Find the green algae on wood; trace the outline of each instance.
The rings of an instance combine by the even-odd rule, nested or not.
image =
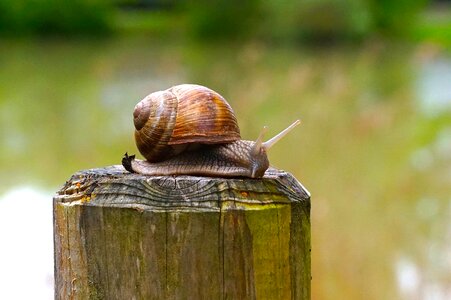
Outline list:
[[[55,299],[310,299],[310,195],[301,184],[288,173],[270,168],[263,179],[231,179],[189,176],[149,177],[127,173],[119,166],[82,171],[74,174],[54,198],[55,264]]]

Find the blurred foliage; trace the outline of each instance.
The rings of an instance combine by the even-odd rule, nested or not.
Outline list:
[[[301,41],[305,42],[356,41],[377,35],[403,37],[410,37],[413,31],[418,32],[414,36],[423,36],[430,31],[417,27],[420,14],[427,6],[429,0],[400,0],[396,1],[386,0],[297,0],[274,1],[251,0],[242,2],[237,0],[118,0],[69,0],[64,2],[56,0],[1,0],[0,5],[0,34],[16,36],[26,34],[60,34],[69,35],[104,34],[108,32],[121,33],[143,33],[153,36],[172,35],[185,36],[198,40],[226,39],[232,40],[247,38],[281,42]]]
[[[108,32],[111,28],[110,19],[113,6],[111,1],[103,0],[72,0],[68,1],[50,0],[2,0],[0,3],[0,32],[5,35],[42,34],[102,34]]]
[[[396,35],[410,33],[416,22],[420,11],[425,8],[425,7],[429,0],[417,0],[413,1],[409,0],[369,0],[369,9],[371,14],[375,29],[381,33],[391,35]]]
[[[266,10],[265,24],[263,30],[272,36],[278,39],[318,41],[322,42],[334,40],[353,39],[358,39],[371,33],[371,17],[367,8],[365,1],[357,0],[342,1],[340,0],[319,0],[293,1],[278,2],[276,1],[266,3],[265,12]]]
[[[262,4],[260,0],[250,0],[246,1],[234,0],[205,0],[195,1],[187,0],[182,6],[187,13],[188,31],[197,38],[218,39],[242,38],[249,35],[256,31],[259,23],[260,8]]]
[[[419,41],[425,41],[436,44],[442,45],[449,48],[451,47],[451,10],[439,6],[429,10],[423,14],[417,24],[412,36],[414,40]]]
[[[398,36],[407,35],[414,26],[420,12],[425,8],[428,1],[424,0],[406,1],[408,0],[393,1],[385,0],[381,1],[371,0],[310,0],[298,1],[294,0],[278,1],[247,1],[245,6],[234,1],[215,0],[213,1],[195,1],[196,5],[190,3],[188,13],[188,27],[196,37],[207,38],[246,36],[250,33],[265,39],[273,40],[326,42],[340,40],[358,40],[376,34],[381,34],[389,36]]]

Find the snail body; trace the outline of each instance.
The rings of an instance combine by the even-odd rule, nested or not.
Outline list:
[[[262,177],[264,173],[269,166],[269,162],[266,155],[253,156],[251,160],[245,155],[249,153],[254,142],[241,140],[232,143],[203,147],[195,151],[186,151],[164,161],[153,163],[143,160],[138,160],[131,156],[125,156],[124,159],[128,165],[125,169],[131,169],[133,172],[145,175],[180,175],[184,174],[220,177],[252,177],[250,178]]]
[[[137,160],[134,155],[129,156],[125,154],[122,163],[126,170],[144,175],[196,175],[220,177],[244,177],[257,178],[262,177],[269,166],[267,155],[267,150],[299,123],[299,119],[267,142],[263,142],[263,137],[267,129],[265,126],[256,141],[242,140],[235,116],[231,107],[221,95],[205,87],[197,85],[183,84],[171,88],[167,90],[150,94],[135,106],[134,114],[135,138],[138,149],[147,160]]]

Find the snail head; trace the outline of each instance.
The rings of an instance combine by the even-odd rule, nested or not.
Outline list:
[[[250,156],[251,160],[252,172],[252,177],[262,177],[265,171],[269,167],[269,162],[267,156],[267,151],[276,143],[285,136],[295,127],[300,124],[300,120],[296,120],[292,124],[275,136],[267,141],[263,142],[264,135],[265,135],[269,127],[264,126],[257,139],[254,143],[251,150]]]

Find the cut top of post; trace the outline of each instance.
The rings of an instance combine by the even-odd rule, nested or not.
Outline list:
[[[259,179],[239,178],[223,178],[188,176],[144,176],[127,172],[122,166],[116,165],[109,167],[85,170],[75,173],[60,190],[54,200],[72,205],[107,206],[127,207],[143,210],[172,210],[217,211],[224,207],[225,201],[238,205],[242,204],[248,209],[256,208],[264,204],[280,204],[294,202],[304,202],[309,208],[310,200],[310,193],[289,173],[271,168],[267,171],[264,177]]]

